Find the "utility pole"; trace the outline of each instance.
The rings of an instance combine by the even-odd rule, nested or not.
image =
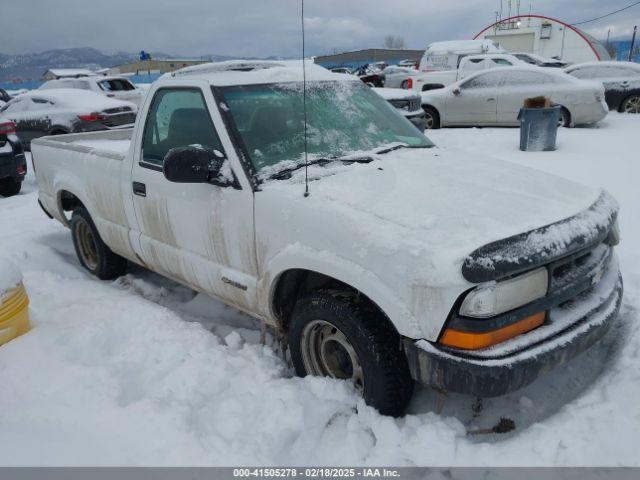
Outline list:
[[[628,61],[632,61],[634,46],[635,46],[635,42],[637,30],[637,24],[634,28],[631,41],[629,52]]]

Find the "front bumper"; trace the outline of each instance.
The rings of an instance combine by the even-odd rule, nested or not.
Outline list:
[[[608,331],[618,314],[622,298],[623,286],[616,262],[595,287],[567,305],[557,307],[549,311],[547,322],[537,329],[498,345],[478,351],[465,351],[448,348],[423,340],[404,339],[404,345],[412,376],[417,381],[441,390],[469,394],[481,397],[495,397],[517,390],[529,384],[541,375],[566,362],[588,349]]]
[[[420,111],[408,112],[404,116],[410,121],[414,124],[419,131],[424,132],[426,125],[426,116],[424,110],[418,110]]]

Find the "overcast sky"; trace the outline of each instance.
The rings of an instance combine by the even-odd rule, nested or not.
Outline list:
[[[106,52],[148,50],[186,56],[213,54],[239,56],[294,56],[299,54],[301,46],[300,25],[300,0],[59,0],[18,0],[2,2],[0,12],[0,53],[15,54],[37,52],[52,49],[90,46]],[[385,35],[401,35],[409,48],[424,48],[430,41],[472,38],[479,30],[492,23],[501,0],[305,0],[305,21],[308,54],[321,54],[333,51],[382,46]],[[596,17],[630,4],[632,0],[533,0],[532,13],[547,15],[572,23]],[[611,29],[613,37],[629,38],[634,24],[640,23],[640,5],[618,14],[580,27],[600,38],[606,38],[607,30]],[[529,0],[522,0],[520,12],[528,13]],[[503,17],[507,14],[507,0],[503,0]]]

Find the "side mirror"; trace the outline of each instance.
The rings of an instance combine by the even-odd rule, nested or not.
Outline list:
[[[457,87],[453,89],[452,92],[454,95],[459,96],[461,93],[461,89],[458,87]]]
[[[187,146],[185,147],[177,147],[168,151],[164,159],[163,168],[164,177],[169,181],[179,183],[205,183],[210,182],[220,186],[232,186],[235,182],[231,170],[226,159],[221,152],[200,146]]]

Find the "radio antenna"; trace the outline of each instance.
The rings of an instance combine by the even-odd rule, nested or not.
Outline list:
[[[301,0],[301,20],[302,42],[302,60],[303,82],[303,103],[304,125],[304,150],[305,172],[305,188],[304,197],[308,197],[310,195],[309,191],[308,176],[308,157],[307,134],[307,102],[306,79],[305,44],[304,8],[304,0]]]

